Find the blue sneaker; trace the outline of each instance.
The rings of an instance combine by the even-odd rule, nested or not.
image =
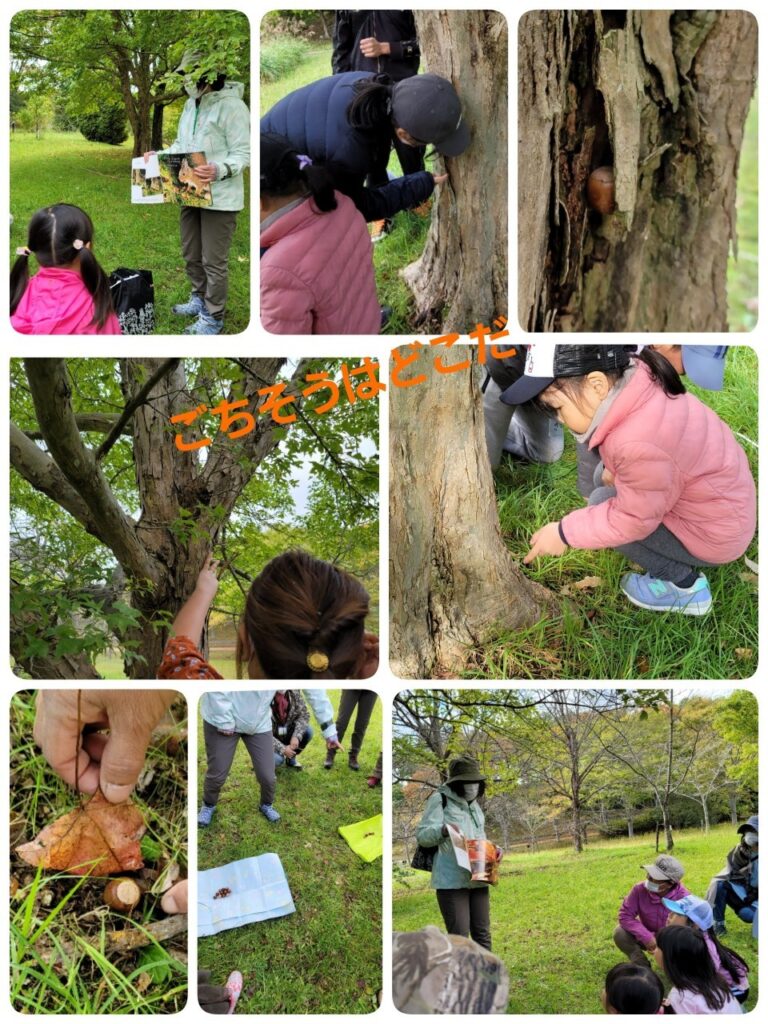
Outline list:
[[[172,307],[172,312],[177,315],[184,316],[198,316],[206,311],[205,303],[202,297],[196,293],[192,293],[189,300],[184,303],[177,304]]]
[[[203,803],[199,812],[197,821],[199,826],[206,827],[210,825],[216,809],[216,805],[210,806],[204,803]]]
[[[281,816],[271,804],[262,804],[259,808],[260,812],[265,816],[270,823],[274,823],[280,820]]]
[[[193,335],[217,335],[222,331],[224,323],[223,318],[217,318],[208,313],[205,309],[200,313],[197,320],[185,329],[183,333]]]
[[[700,573],[692,586],[687,588],[680,587],[673,583],[655,578],[649,574],[627,573],[621,579],[621,590],[634,605],[648,610],[677,612],[687,615],[704,616],[712,609],[712,596],[706,577]]]

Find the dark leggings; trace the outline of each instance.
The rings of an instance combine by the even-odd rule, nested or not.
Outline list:
[[[436,889],[436,895],[447,933],[472,938],[476,943],[491,951],[490,907],[488,886],[477,888],[453,889]]]
[[[647,538],[618,546],[614,548],[632,561],[643,567],[652,577],[677,584],[685,580],[690,574],[693,567],[712,567],[718,564],[699,559],[688,551],[680,541],[668,528],[661,524]],[[594,489],[589,497],[589,506],[599,504],[615,496],[616,488],[609,486],[601,486]]]

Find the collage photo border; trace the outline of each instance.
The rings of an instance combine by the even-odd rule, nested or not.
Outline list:
[[[394,675],[389,666],[389,430],[389,390],[379,403],[380,470],[379,546],[380,668],[365,685],[379,694],[382,704],[384,851],[382,862],[382,930],[383,1002],[375,1014],[394,1020],[391,992],[392,874],[392,733],[391,710],[393,696],[410,683]],[[515,4],[504,9],[509,33],[509,133],[508,233],[510,305],[517,293],[517,108],[517,21],[522,14],[533,9],[563,9],[566,4]],[[246,331],[227,339],[227,348],[237,357],[272,354],[278,349],[292,359],[310,354],[307,338],[281,337],[279,343],[260,326],[256,237],[251,231],[251,321]],[[4,341],[2,394],[9,395],[9,359],[18,356],[104,357],[103,343],[97,338],[82,337],[59,340],[22,338],[13,332],[6,318],[2,334]],[[197,860],[197,818],[199,785],[195,765],[198,737],[197,714],[199,692],[192,683],[178,683],[188,702],[190,767],[188,796],[190,900],[190,938],[196,934],[194,870]],[[412,337],[378,337],[349,335],[311,343],[320,356],[378,357],[384,374],[392,347],[416,340]],[[166,356],[203,357],[211,354],[210,339],[168,335],[120,342],[114,355],[148,356],[160,351]],[[3,763],[2,814],[9,821],[9,701],[12,693],[28,688],[12,673],[7,629],[4,642],[7,691],[0,754]],[[258,67],[260,19],[276,4],[206,2],[205,9],[241,11],[251,21],[251,69]],[[757,351],[759,390],[766,394],[768,368],[762,319],[744,342]],[[178,1020],[205,1020],[193,992],[197,958],[196,941],[189,941],[189,1000]],[[4,65],[0,103],[8,110],[8,47],[10,18],[20,10],[43,6],[29,3],[3,13]],[[746,5],[725,3],[713,7],[752,10],[759,27],[759,63],[768,67],[768,18]],[[3,622],[9,623],[9,573],[10,545],[6,539],[0,600]],[[759,185],[768,182],[768,131],[759,132]],[[6,137],[0,143],[0,179],[6,196],[10,196],[9,149]],[[9,473],[0,474],[0,505],[8,522],[10,503]],[[494,7],[488,4],[447,3],[420,5],[432,9],[481,10]],[[59,9],[106,9],[110,3],[64,0]],[[736,684],[760,697],[760,664],[753,678]],[[9,1005],[9,973],[1,971],[0,1005]],[[759,209],[759,237],[768,238],[767,203]],[[759,610],[759,649],[766,636],[766,611],[761,600]],[[600,680],[558,680],[558,684],[582,690]],[[9,923],[4,913],[0,927],[0,948],[8,949]],[[502,688],[504,680],[489,684],[462,681],[462,689]],[[760,436],[768,425],[768,403],[759,403]],[[690,334],[663,335],[666,342],[681,344],[692,341]],[[768,781],[768,757],[761,757],[760,778],[763,787]],[[763,260],[759,265],[759,295],[765,294],[766,274]],[[256,109],[258,92],[256,73],[252,70],[252,108]],[[636,8],[664,10],[670,6],[659,3],[637,3]],[[2,436],[6,452],[9,444],[8,417],[3,417]],[[157,9],[157,2],[128,3],[127,8]],[[568,1015],[582,1021],[598,1020],[600,1013]],[[126,683],[105,681],[99,684],[104,689],[123,689]],[[256,191],[251,187],[251,224],[255,225]],[[768,496],[768,483],[762,482],[758,493],[761,506]],[[728,335],[706,335],[705,343],[727,340]],[[183,10],[191,5],[175,1],[161,6]],[[510,317],[510,340],[522,334]],[[433,684],[428,680],[413,680],[418,689],[429,689]],[[286,1014],[267,1014],[262,1016],[275,1021],[286,1020]],[[231,689],[249,689],[246,682],[233,682]],[[676,687],[698,680],[674,680]],[[252,116],[251,142],[255,141],[255,120]],[[259,158],[253,155],[251,181]],[[760,755],[766,751],[766,741],[761,737]],[[325,1020],[328,1015],[298,1015]],[[579,335],[579,340],[592,340],[591,335]],[[5,832],[9,849],[11,832]]]

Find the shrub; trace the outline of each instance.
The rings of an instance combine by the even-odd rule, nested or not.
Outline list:
[[[269,43],[262,48],[260,54],[260,81],[269,82],[275,81],[296,68],[307,56],[309,47],[303,40],[281,37]]]
[[[78,128],[85,138],[91,141],[118,145],[124,141],[128,134],[124,106],[117,104],[106,105],[99,111],[77,117],[76,122]]]

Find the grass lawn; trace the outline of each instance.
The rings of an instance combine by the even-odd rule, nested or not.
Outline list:
[[[757,310],[753,305],[758,293],[758,99],[756,93],[753,98],[745,127],[744,138],[740,159],[737,192],[737,227],[738,259],[731,255],[728,262],[728,283],[729,327],[731,331],[750,331],[756,326]]]
[[[382,908],[381,859],[367,865],[354,854],[337,832],[338,827],[370,817],[382,811],[381,790],[365,785],[381,746],[381,702],[375,707],[361,754],[361,770],[355,774],[348,769],[345,754],[338,754],[333,771],[322,769],[326,749],[318,732],[300,758],[304,771],[278,768],[275,804],[283,819],[270,825],[258,811],[258,788],[246,750],[239,744],[232,771],[223,789],[211,827],[199,830],[198,859],[201,870],[262,853],[275,852],[281,857],[296,907],[295,915],[226,931],[198,941],[198,965],[211,970],[213,984],[222,984],[232,969],[241,970],[245,983],[237,1012],[254,1014],[363,1013],[374,1011],[381,982],[382,942]],[[198,791],[201,795],[206,762],[201,722]],[[329,692],[336,708],[340,691]],[[342,743],[347,751],[351,729]]]
[[[543,558],[526,570],[530,577],[557,592],[588,577],[597,577],[597,586],[572,592],[562,620],[541,622],[527,631],[499,635],[469,654],[464,678],[577,679],[747,679],[756,671],[758,654],[758,611],[757,578],[742,561],[705,571],[713,591],[714,609],[704,618],[644,611],[630,604],[619,589],[620,578],[630,563],[615,551],[570,550],[558,558]],[[522,560],[533,530],[584,504],[576,488],[576,454],[573,439],[566,429],[566,450],[559,462],[548,465],[523,464],[505,456],[495,478],[501,527],[509,548]],[[738,433],[757,480],[757,358],[751,347],[739,346],[728,353],[725,388],[721,393],[692,390]],[[757,537],[746,554],[757,561]]]
[[[190,291],[181,254],[179,235],[179,209],[170,205],[133,205],[130,201],[130,164],[133,149],[130,140],[119,146],[88,142],[80,133],[47,132],[40,138],[18,131],[10,137],[11,177],[11,262],[15,261],[15,249],[27,243],[27,225],[36,209],[64,201],[82,207],[93,220],[95,233],[94,253],[107,274],[118,267],[149,269],[154,274],[156,334],[181,334],[192,320],[174,316],[170,311],[173,304],[187,299]],[[229,259],[229,295],[224,334],[238,334],[245,330],[250,320],[250,258],[248,176],[246,171],[245,209],[239,216]],[[30,270],[35,273],[38,264],[32,257]]]
[[[412,295],[399,275],[399,271],[418,258],[423,250],[430,223],[429,216],[424,217],[404,210],[394,217],[392,231],[374,246],[374,264],[378,297],[382,306],[390,306],[392,312],[383,333],[391,335],[411,334],[414,329],[411,325],[412,309]],[[306,60],[300,63],[292,73],[270,83],[260,83],[260,111],[262,115],[287,94],[331,73],[331,56],[332,48],[331,43],[311,49]],[[392,150],[388,169],[396,176],[403,175],[396,153]]]
[[[110,945],[110,935],[166,918],[160,907],[162,874],[173,865],[182,867],[182,877],[186,876],[187,822],[187,748],[184,742],[149,747],[144,772],[134,797],[149,827],[141,843],[145,870],[125,873],[144,878],[149,889],[129,918],[108,908],[104,901],[105,878],[87,878],[30,867],[14,854],[11,858],[10,943],[10,1002],[21,1014],[145,1014],[176,1013],[187,1003],[186,933],[142,949],[120,952]],[[43,827],[78,806],[74,791],[55,775],[32,741],[35,699],[33,691],[23,691],[12,698],[10,720],[11,771],[10,828],[11,849],[33,839]],[[174,717],[180,728],[186,713],[185,706],[174,706]]]
[[[600,996],[606,972],[623,957],[611,940],[621,902],[632,886],[645,877],[640,865],[656,857],[652,836],[595,843],[580,855],[564,849],[508,855],[501,864],[499,885],[491,892],[492,950],[504,960],[512,979],[507,1013],[601,1013]],[[708,835],[693,830],[676,834],[674,853],[686,867],[684,884],[693,894],[704,896],[711,877],[722,869],[727,851],[737,842],[734,827],[727,825],[715,827]],[[395,930],[416,930],[430,923],[443,927],[434,892],[429,889],[429,875],[397,865],[393,881],[393,926]],[[751,938],[751,926],[739,921],[728,911],[726,944],[742,956],[750,966],[751,992],[744,1010],[753,1009],[757,999],[757,942]],[[395,850],[394,864],[402,865],[402,852]]]

